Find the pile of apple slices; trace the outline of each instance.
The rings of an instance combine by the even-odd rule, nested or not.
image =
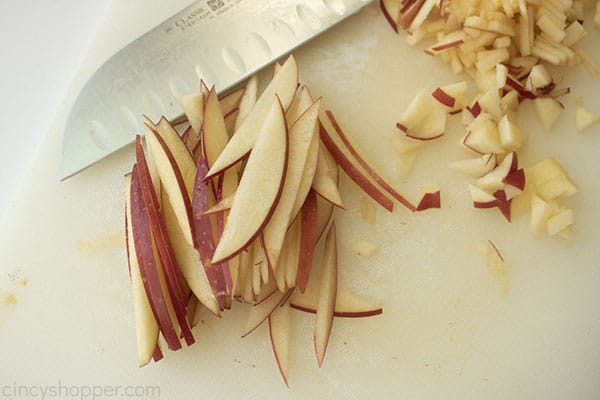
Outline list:
[[[424,194],[417,206],[407,200],[378,172],[343,130],[331,111],[322,109],[322,98],[314,99],[307,87],[298,84],[298,66],[291,55],[282,66],[277,63],[273,77],[264,90],[259,94],[257,77],[251,78],[244,87],[219,98],[215,89],[202,84],[202,91],[181,98],[187,121],[174,125],[162,117],[157,123],[145,118],[145,144],[138,135],[135,146],[136,160],[131,173],[126,176],[126,234],[129,266],[134,302],[139,361],[140,366],[163,357],[162,349],[179,350],[182,338],[188,346],[194,343],[193,329],[203,309],[219,317],[236,302],[250,304],[247,322],[242,332],[243,338],[267,320],[276,361],[287,385],[292,309],[315,314],[314,344],[318,366],[323,365],[334,317],[367,317],[381,314],[383,309],[338,287],[338,263],[334,211],[344,209],[338,185],[339,179],[338,165],[365,193],[386,210],[392,211],[397,201],[412,212],[440,206],[439,190]]]

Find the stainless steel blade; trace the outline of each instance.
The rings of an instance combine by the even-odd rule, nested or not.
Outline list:
[[[222,92],[366,6],[372,0],[203,0],[195,3],[128,45],[113,56],[92,76],[79,95],[67,120],[63,143],[62,180],[66,179],[132,142],[136,134],[141,132],[142,113],[155,120],[162,116],[173,119],[183,114],[178,99],[183,95],[199,90],[199,76]]]

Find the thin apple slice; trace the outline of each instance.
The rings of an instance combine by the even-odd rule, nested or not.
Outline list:
[[[234,256],[244,249],[260,232],[269,221],[279,201],[286,173],[288,150],[288,136],[282,104],[275,97],[268,115],[264,122],[257,140],[248,160],[232,205],[229,216],[213,257],[213,263],[224,261]],[[266,175],[263,171],[270,171]]]
[[[202,124],[203,120],[204,98],[201,93],[194,93],[182,97],[180,101],[184,112],[193,131],[192,133],[199,140],[200,131]]]
[[[363,298],[342,289],[338,288],[336,295],[336,300],[334,312],[334,317],[351,318],[359,318],[375,316],[379,315],[383,313],[383,309]],[[307,290],[303,295],[295,291],[290,299],[290,306],[295,309],[301,311],[315,314],[318,300],[318,290]],[[311,285],[311,287],[316,287],[316,285]]]
[[[133,235],[131,203],[131,175],[125,176],[126,198],[126,238],[128,262],[130,274],[134,309],[138,356],[138,365],[141,367],[149,363],[156,347],[159,333],[159,327],[145,290],[134,242]]]
[[[301,215],[299,215],[290,226],[285,238],[283,250],[286,254],[284,258],[286,262],[279,266],[284,269],[286,287],[291,288],[295,287],[298,273],[298,267],[300,263],[300,259],[301,255],[300,250],[301,241],[302,223]]]
[[[237,108],[224,115],[224,119],[225,123],[227,132],[229,136],[232,136],[235,129],[235,123],[237,120],[240,112],[239,108]]]
[[[257,101],[252,110],[244,119],[221,154],[219,156],[209,171],[207,178],[215,176],[240,160],[250,152],[255,145],[260,134],[263,129],[265,120],[270,118],[267,116],[271,113],[273,98],[278,97],[284,110],[289,106],[295,94],[298,82],[298,68],[295,60],[293,56],[289,56],[283,65],[280,72],[275,76]]]
[[[313,259],[315,246],[317,242],[318,234],[318,200],[315,192],[311,190],[308,195],[304,204],[298,217],[301,221],[299,251],[299,255],[297,263],[297,269],[296,284],[300,292],[304,293],[309,280]]]
[[[211,206],[205,211],[200,214],[205,215],[211,215],[225,212],[230,210],[232,205],[235,194],[224,198],[220,201],[217,203]]]
[[[210,189],[208,183],[203,179],[208,169],[205,159],[199,159],[198,168],[192,203],[194,229],[196,242],[195,247],[199,254],[209,283],[217,299],[220,308],[223,308],[225,304],[225,297],[231,295],[233,286],[228,265],[225,263],[214,263],[211,261],[214,255],[215,247],[213,232],[213,226],[209,215],[202,214],[208,209],[210,196]]]
[[[337,254],[336,231],[335,224],[331,224],[326,239],[323,257],[323,268],[321,278],[319,293],[319,298],[317,303],[316,312],[314,336],[314,344],[317,361],[319,368],[323,364],[331,332],[333,321],[337,290]]]
[[[191,192],[188,191],[188,186],[181,170],[171,150],[174,146],[170,147],[161,135],[150,125],[146,124],[146,139],[152,159],[160,177],[162,187],[167,193],[173,205],[177,220],[180,225],[186,241],[192,245],[194,244],[193,233],[191,226]],[[192,171],[195,173],[195,166]],[[185,147],[182,141],[181,145]]]
[[[361,156],[360,158],[353,147],[352,151],[342,140],[329,118],[324,118],[320,120],[320,136],[324,145],[347,175],[351,179],[368,195],[379,204],[390,212],[393,211],[393,202],[384,191],[380,189],[378,181],[382,181],[382,178],[376,179],[371,174],[377,175],[371,167],[365,168],[368,164]]]
[[[447,115],[448,115],[445,109],[440,105],[432,100],[430,102],[430,106],[427,112],[427,116],[419,122],[413,126],[408,128],[405,133],[406,136],[412,139],[423,141],[429,141],[441,138],[444,134],[446,129]]]
[[[262,302],[258,303],[251,307],[246,325],[242,333],[242,338],[250,334],[268,318],[271,313],[287,299],[291,295],[292,289],[286,292],[281,292],[277,290],[274,291],[266,298]]]
[[[290,344],[291,328],[290,307],[288,303],[285,303],[275,309],[269,316],[269,334],[274,354],[280,373],[287,387],[288,385],[288,374],[289,362]]]
[[[176,235],[178,239],[174,255],[187,283],[194,293],[206,307],[217,314],[219,313],[215,298],[211,289],[212,286],[205,275],[201,274],[200,259],[194,249],[196,245],[195,230],[192,226],[192,204],[185,183],[188,178],[184,177],[172,152],[160,134],[150,126],[146,125],[147,131],[147,141],[161,179],[163,189],[166,193],[173,212],[174,218],[178,225],[178,229],[170,224],[164,227],[170,235]],[[164,136],[173,138],[173,149],[183,144],[170,135],[168,127],[163,132]],[[184,162],[189,163],[189,154],[186,149],[180,152],[181,158]],[[196,172],[196,169],[189,166],[185,168],[187,173]]]
[[[229,92],[223,96],[219,98],[220,107],[224,115],[226,115],[238,107],[240,102],[243,97],[245,88],[241,87]]]
[[[155,259],[152,238],[150,231],[148,212],[148,207],[144,201],[138,175],[137,165],[134,165],[132,174],[130,206],[131,204],[131,216],[132,236],[136,258],[138,262],[140,272],[149,303],[152,309],[154,316],[170,350],[176,350],[181,348],[181,344],[169,313],[166,296],[162,289]]]
[[[317,165],[312,184],[312,189],[325,199],[340,208],[344,208],[343,202],[337,184],[334,179],[334,177],[327,164],[324,153],[326,151],[319,144]]]
[[[236,119],[234,130],[237,130],[256,104],[258,92],[258,80],[257,75],[253,75],[246,83],[244,94],[240,100],[239,107],[239,113]]]
[[[322,99],[318,99],[303,113],[289,129],[289,139],[287,167],[281,195],[273,214],[269,221],[265,226],[262,233],[262,238],[270,267],[273,271],[277,271],[279,256],[282,250],[285,236],[293,217],[292,213],[296,200],[311,145],[313,141]]]
[[[148,218],[151,234],[155,242],[159,259],[163,269],[169,296],[172,304],[183,335],[188,345],[194,344],[194,338],[186,319],[186,297],[184,293],[184,287],[182,273],[178,265],[177,261],[163,216],[160,212],[160,206],[159,199],[153,185],[144,151],[141,144],[141,139],[139,135],[136,138],[136,160],[138,168],[138,175],[139,185],[143,199],[148,211]]]
[[[390,25],[394,30],[394,31],[398,32],[398,20],[399,20],[403,2],[400,0],[380,0],[380,7],[382,11],[384,16]]]

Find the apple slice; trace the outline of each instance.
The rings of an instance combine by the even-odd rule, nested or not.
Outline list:
[[[201,269],[200,260],[194,249],[196,245],[195,231],[192,227],[192,206],[191,199],[186,188],[185,179],[173,155],[160,134],[146,124],[147,132],[147,140],[163,185],[164,190],[168,196],[168,200],[173,212],[173,220],[177,222],[178,228],[168,224],[165,228],[169,235],[175,235],[178,239],[174,255],[190,288],[205,306],[213,312],[219,314],[215,299],[211,289],[212,285],[208,282],[209,277],[200,273]],[[189,154],[186,149],[181,151],[182,159],[189,163]],[[196,173],[196,168],[189,167],[186,171]],[[173,143],[183,144],[174,139]]]
[[[200,256],[209,283],[217,299],[220,309],[224,308],[225,304],[225,298],[231,295],[233,285],[230,271],[227,263],[214,263],[211,261],[214,255],[215,247],[213,232],[213,224],[211,224],[210,216],[202,213],[208,209],[210,194],[210,189],[208,183],[203,179],[208,169],[205,159],[199,159],[198,168],[192,203],[193,213],[193,223],[196,241],[195,247]]]
[[[290,320],[290,306],[286,303],[275,309],[269,316],[269,334],[275,358],[281,375],[287,387],[288,385],[288,372],[289,364],[290,342],[291,331]]]
[[[180,101],[184,112],[193,131],[192,133],[199,141],[200,130],[202,126],[203,119],[204,99],[203,95],[200,93],[194,93],[182,97]]]
[[[336,294],[336,300],[334,312],[334,317],[351,318],[359,318],[375,316],[383,313],[383,309],[358,296],[339,288]],[[301,311],[315,314],[318,300],[318,290],[308,289],[303,295],[295,290],[290,299],[290,306],[295,309]],[[312,285],[309,287],[316,287],[316,285]]]
[[[326,150],[319,145],[318,154],[318,159],[315,173],[312,184],[312,189],[329,202],[340,208],[344,208],[343,202],[337,184],[333,178],[333,174],[330,170],[325,159],[324,160]]]
[[[382,11],[384,16],[392,28],[398,33],[398,20],[399,20],[403,2],[400,0],[380,0],[380,7]]]
[[[212,259],[214,263],[227,260],[242,251],[260,232],[269,221],[279,201],[286,173],[288,150],[288,134],[282,105],[276,97],[271,105],[271,109],[260,130],[260,134],[248,160],[232,205],[227,222]]]
[[[405,131],[406,136],[413,139],[424,141],[431,141],[442,137],[445,133],[447,120],[447,113],[445,109],[436,102],[430,101],[429,109],[426,118],[424,118],[419,122]]]
[[[296,62],[293,56],[289,56],[283,65],[281,71],[275,76],[257,101],[252,110],[245,118],[215,162],[210,168],[207,178],[210,178],[218,174],[237,162],[250,152],[255,145],[259,136],[272,109],[273,98],[278,97],[281,103],[281,107],[284,111],[288,107],[294,97],[298,82],[298,70]]]
[[[496,198],[491,194],[483,190],[476,186],[469,184],[468,187],[470,194],[472,200],[475,208],[492,208],[496,206]]]
[[[313,184],[317,170],[318,159],[320,151],[319,122],[317,122],[307,154],[305,166],[299,184],[294,204],[290,216],[290,220],[293,220],[298,214]],[[332,195],[335,199],[335,194],[327,193],[328,195]]]
[[[142,280],[149,303],[153,312],[154,316],[170,350],[176,350],[181,348],[181,344],[171,318],[167,304],[168,300],[163,291],[160,280],[156,262],[154,246],[150,229],[148,213],[148,207],[144,201],[138,175],[137,165],[134,165],[131,181],[131,199],[130,197],[132,236],[136,259],[137,259]]]
[[[454,162],[449,165],[451,169],[473,176],[478,178],[483,176],[492,171],[496,166],[496,154],[485,154],[480,157],[469,159],[462,160]]]
[[[235,125],[234,131],[237,130],[253,108],[256,103],[257,99],[258,89],[258,82],[257,75],[253,75],[246,83],[245,90],[239,104],[239,113],[236,120]]]
[[[326,239],[323,257],[323,267],[320,285],[318,303],[317,301],[314,336],[314,344],[318,367],[322,366],[325,356],[331,332],[336,301],[337,285],[337,254],[336,231],[335,224],[331,224]]]
[[[131,199],[131,175],[125,176],[126,198],[126,238],[128,262],[129,267],[133,299],[138,355],[138,365],[141,367],[149,363],[156,347],[159,333],[159,328],[145,290],[134,243],[132,222]]]
[[[186,241],[192,245],[194,244],[193,233],[191,226],[191,192],[188,191],[188,186],[171,150],[174,147],[169,147],[161,135],[150,125],[146,124],[146,139],[152,159],[160,177],[162,187],[167,193],[173,205],[177,220],[180,225]],[[195,167],[191,171],[195,172]],[[182,141],[181,145],[185,147]]]
[[[235,194],[224,198],[222,200],[215,204],[211,206],[205,211],[200,214],[204,215],[211,215],[225,212],[230,210],[232,205]]]
[[[160,213],[160,205],[158,197],[153,185],[145,155],[141,143],[141,139],[139,135],[136,138],[136,160],[138,168],[138,176],[139,186],[143,200],[147,208],[147,212],[150,230],[156,246],[156,250],[159,258],[160,264],[164,270],[164,274],[169,296],[182,333],[188,345],[194,344],[194,339],[186,319],[186,301],[181,274],[168,233],[163,216]]]
[[[299,251],[299,256],[297,262],[297,269],[296,284],[300,292],[304,293],[309,280],[313,260],[314,252],[318,236],[318,200],[315,192],[311,190],[309,193],[298,217],[301,221]]]
[[[274,291],[266,298],[262,302],[258,303],[251,307],[246,325],[242,333],[242,338],[250,334],[268,318],[275,309],[288,299],[291,294],[293,289],[286,292],[281,292],[277,290]]]
[[[352,180],[377,202],[389,211],[393,211],[393,205],[387,196],[378,188],[380,187],[411,211],[415,211],[415,207],[390,185],[361,154],[362,152],[355,146],[350,141],[337,122],[331,111],[327,110],[325,111],[327,118],[321,121],[321,138],[323,142],[332,155]]]
[[[224,95],[219,98],[220,107],[224,115],[226,115],[237,108],[238,108],[240,102],[244,94],[245,88],[241,87],[243,88],[238,88],[231,91]]]
[[[322,99],[318,99],[305,111],[289,129],[289,142],[287,167],[281,195],[271,218],[262,231],[262,237],[268,261],[272,270],[276,271],[286,232],[293,218],[292,214],[310,149],[314,136]],[[308,188],[310,189],[310,182]]]
[[[398,128],[407,133],[421,122],[427,118],[434,102],[431,96],[425,91],[420,91],[413,99],[407,108],[401,116],[397,124]]]

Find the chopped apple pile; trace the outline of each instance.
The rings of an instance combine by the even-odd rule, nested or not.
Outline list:
[[[518,167],[517,154],[527,142],[527,135],[517,125],[517,112],[521,103],[530,99],[543,127],[549,131],[563,113],[564,107],[558,98],[570,93],[569,87],[559,87],[562,75],[548,66],[572,67],[581,64],[593,75],[600,75],[600,66],[583,50],[582,41],[587,33],[583,26],[585,9],[593,6],[591,1],[503,1],[485,2],[474,0],[437,1],[433,0],[380,0],[380,6],[386,19],[396,32],[407,31],[406,42],[412,46],[427,42],[425,53],[438,57],[457,73],[465,73],[473,79],[479,93],[472,97],[467,96],[469,85],[464,81],[436,88],[431,94],[424,91],[417,94],[400,117],[396,126],[403,134],[404,139],[393,142],[398,154],[397,168],[402,176],[408,174],[415,157],[415,147],[409,142],[424,142],[439,138],[444,134],[447,120],[451,115],[460,113],[467,132],[460,143],[477,156],[451,163],[451,168],[478,179],[468,187],[475,208],[497,208],[510,222],[512,201],[522,195],[529,180],[525,170]],[[544,216],[555,215],[548,232],[559,233],[572,223],[572,212],[546,204],[544,213],[531,206],[533,220],[532,231],[537,232],[540,226],[546,227]],[[577,130],[582,131],[600,122],[600,116],[584,108],[582,100],[578,100],[576,115]],[[542,197],[533,201],[538,205],[549,200]],[[560,187],[570,180],[555,180]],[[600,3],[596,2],[596,20],[600,11]]]
[[[278,65],[271,81],[260,94],[256,77],[249,79],[246,87],[219,97],[215,89],[202,84],[202,91],[180,99],[188,121],[174,126],[164,118],[157,122],[145,119],[145,146],[140,136],[136,137],[136,162],[126,180],[126,233],[129,267],[133,294],[140,367],[163,357],[162,349],[177,350],[195,341],[192,329],[204,308],[220,317],[237,302],[249,304],[248,320],[241,336],[247,336],[268,319],[269,334],[280,373],[287,384],[293,318],[291,309],[315,313],[314,346],[318,367],[323,364],[335,317],[366,317],[382,314],[382,309],[338,287],[339,268],[334,209],[344,209],[338,185],[338,164],[369,197],[367,207],[374,207],[371,199],[391,212],[396,200],[412,211],[417,210],[380,175],[340,127],[332,112],[322,110],[322,98],[313,98],[307,87],[298,84],[298,66],[291,55],[283,65]],[[377,249],[365,240],[356,251],[368,256]],[[365,208],[370,218],[375,216],[375,208]]]

